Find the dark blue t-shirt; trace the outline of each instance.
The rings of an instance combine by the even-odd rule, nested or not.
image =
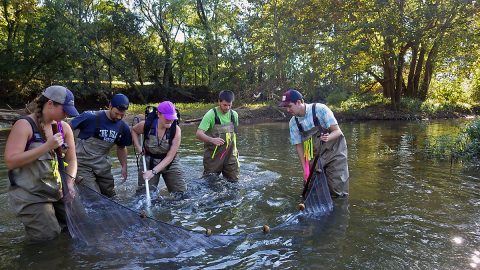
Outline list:
[[[73,119],[72,119],[71,123],[72,129],[79,129],[80,131],[77,138],[83,139],[87,139],[93,136],[108,142],[113,142],[119,146],[128,146],[132,145],[132,140],[130,130],[128,125],[123,121],[118,121],[116,122],[109,119],[104,111],[100,111],[98,115],[99,119],[98,126],[98,131],[97,128],[96,111],[86,111],[81,114]],[[96,130],[99,133],[95,134]]]

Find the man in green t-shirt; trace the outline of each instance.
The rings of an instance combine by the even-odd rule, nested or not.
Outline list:
[[[225,178],[230,181],[237,181],[239,176],[239,166],[238,153],[236,145],[236,137],[238,122],[238,113],[231,109],[234,98],[234,93],[230,91],[220,91],[218,99],[218,106],[209,110],[204,116],[196,132],[196,137],[205,143],[204,146],[205,150],[203,159],[204,171],[204,175],[214,174],[219,175],[221,172]]]

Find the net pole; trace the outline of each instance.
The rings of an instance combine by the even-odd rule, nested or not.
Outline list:
[[[149,207],[151,206],[151,202],[149,186],[148,179],[144,179],[145,181],[146,199],[146,203],[147,207]],[[147,170],[146,162],[145,158],[145,154],[143,150],[143,141],[144,143],[143,136],[145,135],[141,134],[140,136],[142,151],[142,155],[143,169],[145,173]]]

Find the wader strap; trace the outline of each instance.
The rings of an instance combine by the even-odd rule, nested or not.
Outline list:
[[[233,110],[230,110],[231,115],[231,119],[230,120],[232,123],[234,127],[234,132],[237,133],[238,133],[237,128],[237,126],[234,115]],[[221,125],[220,119],[219,119],[216,108],[214,106],[213,110],[215,115],[215,124]]]
[[[320,122],[316,114],[316,103],[312,104],[312,114],[314,126],[317,127],[321,126],[320,123]],[[299,121],[297,117],[295,117],[295,122],[296,120],[297,127],[301,133],[305,131],[299,122]]]
[[[13,172],[12,170],[8,170],[8,176],[10,183],[10,184],[12,187],[16,186],[16,184],[14,180]]]
[[[40,142],[44,143],[45,141],[42,137],[41,133],[40,133],[38,128],[36,124],[33,119],[27,116],[21,118],[19,119],[24,119],[28,121],[32,129],[32,133],[33,133],[32,137],[27,143],[25,149],[25,151],[29,148],[30,144],[36,142]]]
[[[100,127],[100,112],[102,111],[97,111],[95,114],[95,129],[93,137],[98,139],[102,140],[104,139],[99,136],[100,131],[99,133]]]

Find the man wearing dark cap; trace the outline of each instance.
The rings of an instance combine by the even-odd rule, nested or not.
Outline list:
[[[348,195],[349,181],[349,176],[347,158],[347,147],[345,138],[331,110],[325,105],[320,103],[308,104],[304,103],[303,95],[296,90],[290,89],[283,94],[279,107],[286,107],[288,112],[293,115],[289,123],[290,137],[291,144],[295,146],[298,156],[304,172],[304,180],[308,178],[313,161],[315,156],[320,155],[319,159],[324,168],[331,194],[334,197]]]
[[[129,100],[124,94],[116,94],[111,99],[108,110],[94,111],[86,111],[71,121],[72,128],[79,130],[76,141],[76,151],[78,163],[78,171],[77,176],[83,178],[82,183],[107,196],[111,197],[115,195],[114,184],[114,179],[111,170],[112,163],[109,156],[109,152],[113,145],[117,144],[117,156],[120,162],[123,181],[127,178],[127,146],[132,145],[132,140],[129,126],[122,120],[129,106]]]

